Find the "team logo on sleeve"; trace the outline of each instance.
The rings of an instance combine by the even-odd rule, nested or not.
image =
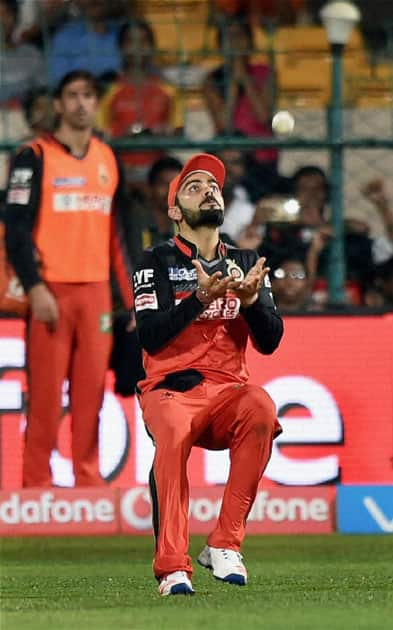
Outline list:
[[[239,265],[237,265],[235,261],[230,259],[226,259],[227,269],[227,273],[232,276],[234,280],[240,280],[240,281],[244,279],[244,273],[242,269],[241,269]]]
[[[135,297],[134,305],[135,307],[135,311],[138,312],[147,309],[154,310],[158,310],[158,304],[157,295],[155,291],[149,293],[142,293]]]
[[[29,204],[33,171],[31,168],[17,168],[12,171],[10,178],[8,194],[7,195],[7,203],[25,205]]]
[[[142,269],[135,272],[133,277],[134,283],[134,287],[136,291],[142,288],[149,288],[153,286],[152,282],[154,275],[154,271],[151,267],[147,269]]]

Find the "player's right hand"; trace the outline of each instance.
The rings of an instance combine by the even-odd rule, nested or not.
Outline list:
[[[35,319],[48,325],[49,330],[55,330],[59,315],[59,311],[57,302],[55,296],[50,291],[45,284],[39,283],[30,289],[28,294],[32,316]]]
[[[198,260],[192,260],[192,263],[197,272],[198,285],[197,296],[200,301],[204,304],[208,304],[214,301],[216,298],[225,296],[226,292],[229,290],[234,290],[240,287],[241,282],[233,279],[231,275],[222,278],[222,274],[220,271],[216,272],[210,276],[204,270],[201,264]]]

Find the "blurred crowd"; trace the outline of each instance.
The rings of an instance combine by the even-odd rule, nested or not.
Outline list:
[[[101,98],[96,130],[107,140],[157,135],[183,135],[186,126],[183,90],[161,62],[155,26],[143,12],[144,3],[130,0],[0,0],[0,63],[1,67],[0,122],[2,139],[21,142],[35,135],[50,132],[56,123],[51,96],[53,88],[67,72],[83,68],[93,73],[100,82]],[[328,289],[328,268],[334,234],[330,224],[329,181],[325,172],[310,162],[288,177],[280,175],[278,150],[266,148],[245,152],[223,142],[226,147],[218,152],[228,171],[225,188],[226,216],[221,235],[229,243],[254,249],[267,258],[277,305],[285,312],[323,311],[329,308]],[[272,137],[271,120],[274,105],[274,73],[270,64],[252,55],[255,25],[273,28],[281,24],[315,23],[322,2],[299,0],[213,0],[206,2],[208,23],[214,32],[217,50],[225,53],[217,64],[201,59],[201,90],[216,136]],[[369,181],[365,172],[361,194],[380,216],[385,231],[375,238],[368,213],[346,208],[344,242],[346,270],[346,304],[351,307],[393,309],[393,201],[382,178]],[[129,205],[127,239],[130,255],[135,262],[143,249],[171,235],[173,227],[167,216],[167,191],[169,181],[181,170],[182,162],[178,154],[155,150],[121,151],[120,156],[126,175]],[[383,23],[385,3],[376,3],[373,29],[366,34],[371,42],[379,23]],[[0,190],[7,179],[7,157],[2,155]]]

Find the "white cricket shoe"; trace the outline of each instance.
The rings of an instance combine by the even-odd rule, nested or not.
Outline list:
[[[158,588],[160,595],[164,596],[171,595],[193,595],[195,591],[193,590],[191,581],[185,571],[177,571],[167,575],[167,576],[161,580]]]
[[[243,585],[247,584],[247,571],[242,561],[242,557],[240,553],[236,551],[228,549],[222,549],[206,546],[199,555],[198,558],[198,563],[204,567],[212,570],[214,577],[228,583],[239,585]]]

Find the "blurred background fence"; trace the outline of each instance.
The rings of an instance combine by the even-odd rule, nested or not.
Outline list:
[[[133,48],[134,64],[143,67],[146,57],[175,96],[178,122],[169,130],[148,130],[137,124],[120,136],[102,131],[120,152],[135,152],[144,149],[166,150],[182,159],[196,148],[210,150],[231,146],[244,150],[274,147],[278,149],[278,169],[281,175],[290,177],[297,168],[306,164],[319,165],[328,172],[333,145],[344,148],[342,204],[345,210],[355,210],[367,214],[374,237],[384,232],[380,216],[360,191],[365,183],[374,178],[383,178],[392,199],[393,145],[393,9],[391,0],[355,3],[363,15],[344,49],[341,75],[343,128],[339,138],[334,139],[328,122],[332,103],[332,54],[325,30],[320,21],[321,2],[310,0],[265,1],[163,0],[138,1],[132,0],[0,0],[0,190],[5,188],[10,154],[21,141],[36,131],[29,107],[31,94],[49,92],[64,70],[79,67],[82,61],[100,77],[104,93],[122,67],[121,50],[116,50],[117,36],[122,23],[143,19],[150,25],[154,43],[154,51],[141,45]],[[289,110],[295,119],[294,135],[285,139],[269,133],[248,135],[236,133],[229,114],[225,128],[219,134],[206,100],[205,78],[216,68],[237,57],[240,52],[231,45],[225,25],[240,13],[246,21],[252,35],[253,45],[249,52],[250,62],[268,67],[271,73],[270,83],[271,111]],[[89,39],[85,33],[99,33],[103,30],[114,34],[112,44],[101,45],[99,37]],[[15,9],[11,37],[8,11],[13,5]],[[89,25],[80,35],[75,26],[83,20]],[[229,108],[230,93],[225,87],[225,106]],[[99,64],[106,56],[108,63]]]

